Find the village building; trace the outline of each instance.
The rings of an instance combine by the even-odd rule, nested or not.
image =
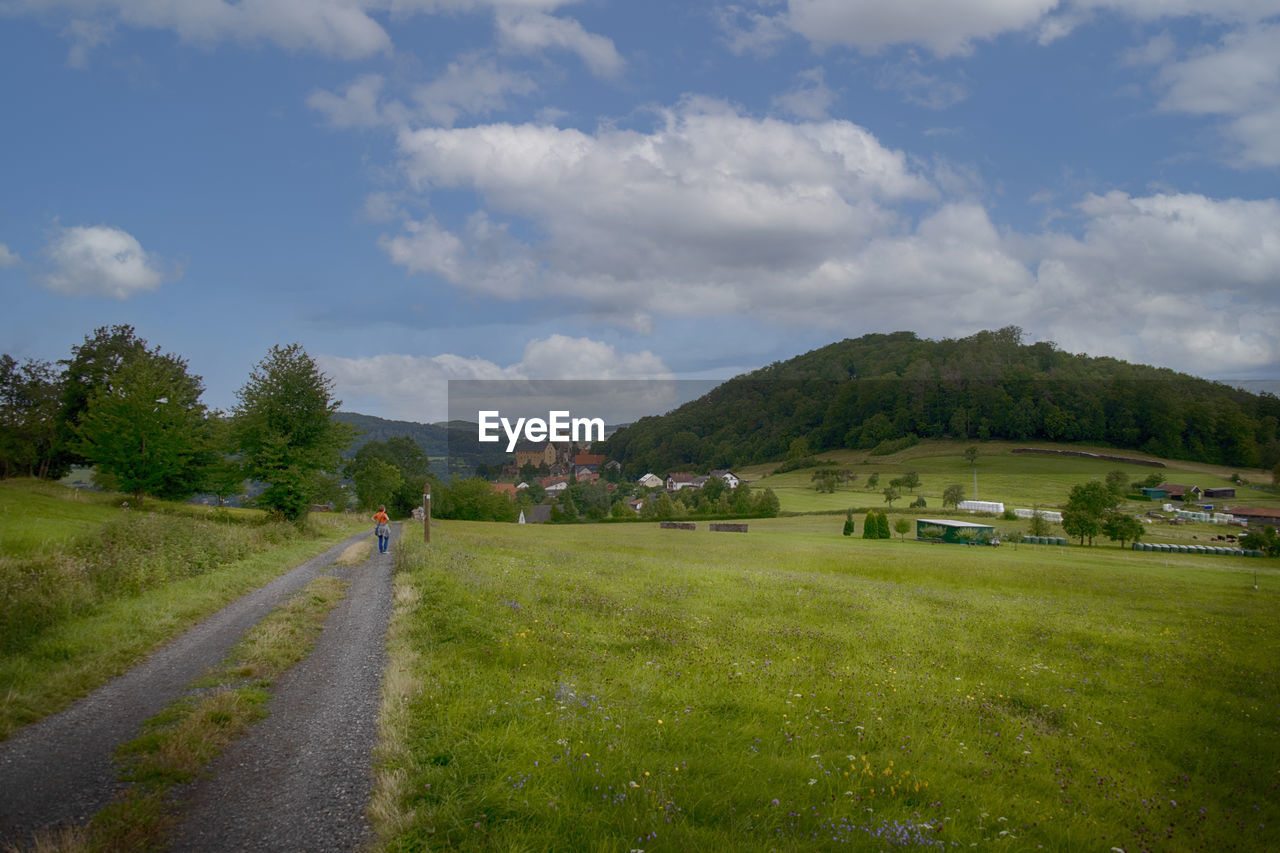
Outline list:
[[[573,458],[573,464],[578,468],[587,468],[594,472],[598,472],[605,461],[605,456],[602,454],[578,453]]]
[[[543,477],[540,483],[548,496],[555,496],[560,494],[569,486],[568,477],[564,476]]]
[[[664,481],[657,476],[651,473],[647,473],[637,480],[638,485],[649,488],[660,488],[664,486]]]
[[[545,464],[549,467],[555,464],[557,459],[555,446],[551,443],[539,444],[526,442],[522,442],[515,448],[515,466],[517,470],[522,469],[527,463],[537,467]]]
[[[695,483],[695,475],[688,472],[673,472],[668,475],[666,481],[666,489],[671,492],[675,492],[685,488],[695,488],[699,487]]]

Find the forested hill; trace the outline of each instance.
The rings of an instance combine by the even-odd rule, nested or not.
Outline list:
[[[500,445],[481,445],[476,438],[475,424],[459,422],[428,424],[387,419],[355,413],[339,412],[334,415],[335,420],[352,425],[358,430],[357,438],[343,451],[346,458],[353,458],[358,450],[368,443],[375,441],[384,442],[391,438],[406,436],[412,439],[427,455],[431,461],[431,470],[437,477],[446,480],[453,476],[470,476],[478,465],[501,463],[505,458]]]
[[[1245,467],[1273,467],[1280,459],[1280,399],[1269,394],[1260,395],[1161,368],[1064,352],[1050,342],[1023,345],[1020,328],[1010,327],[961,339],[927,340],[908,332],[869,335],[839,342],[727,381],[706,395],[666,415],[642,419],[609,439],[606,453],[624,463],[627,472],[725,468],[842,447],[873,449],[923,438],[1034,440],[1103,444],[1161,455]]]

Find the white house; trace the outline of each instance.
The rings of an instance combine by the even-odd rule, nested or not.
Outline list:
[[[678,491],[685,488],[698,488],[699,484],[696,481],[695,475],[687,472],[674,472],[669,474],[666,480],[666,489],[671,492]]]
[[[659,488],[663,487],[664,483],[662,479],[651,473],[647,473],[637,481],[639,485],[650,488]]]
[[[722,479],[728,488],[735,489],[741,481],[738,477],[728,470],[718,469],[710,471],[710,476],[718,477]]]

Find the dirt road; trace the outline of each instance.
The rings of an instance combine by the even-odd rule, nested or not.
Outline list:
[[[354,850],[369,836],[363,813],[373,784],[370,769],[384,658],[384,638],[391,610],[391,556],[374,552],[366,562],[350,569],[332,566],[345,547],[370,535],[363,532],[222,609],[135,668],[60,713],[24,729],[0,746],[0,842],[24,843],[39,828],[84,822],[113,799],[118,786],[112,752],[118,744],[137,736],[141,723],[186,693],[190,682],[221,661],[242,633],[316,576],[326,572],[351,581],[347,596],[331,614],[312,654],[277,683],[268,719],[235,744],[213,765],[211,776],[182,790],[183,819],[173,838],[173,850]]]

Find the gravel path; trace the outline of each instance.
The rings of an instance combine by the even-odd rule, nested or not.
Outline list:
[[[212,764],[210,777],[196,783],[185,793],[184,820],[172,837],[172,851],[356,851],[373,839],[364,812],[372,791],[371,754],[375,744],[384,656],[384,640],[392,605],[391,556],[376,553],[360,567],[334,572],[352,583],[345,598],[331,614],[312,654],[277,681],[268,718],[232,745]]]
[[[219,823],[243,825],[250,833],[225,845],[201,828],[197,818],[204,794],[200,785],[191,793],[194,811],[183,829],[180,850],[274,849],[352,849],[367,832],[363,819],[383,657],[383,643],[391,602],[391,556],[376,553],[362,566],[332,572],[352,580],[348,596],[331,615],[311,657],[278,682],[269,720],[257,726],[247,739],[257,743],[252,759],[237,747],[227,753],[216,771],[260,777],[265,770],[277,775],[270,800],[260,791],[255,799],[237,799],[235,822],[223,810]],[[221,661],[242,633],[331,565],[345,547],[370,535],[366,532],[346,540],[224,608],[137,666],[60,713],[25,728],[0,745],[0,842],[22,843],[40,828],[83,822],[111,801],[118,787],[112,753],[117,744],[137,736],[141,723],[184,694],[188,684]],[[339,848],[299,843],[309,829],[287,825],[286,820],[310,821],[317,818],[297,808],[318,795],[318,814],[332,814],[326,832],[344,839]],[[260,730],[270,731],[293,745],[264,746]],[[229,786],[247,794],[253,781],[232,779]],[[328,791],[312,786],[323,778],[332,783]]]

